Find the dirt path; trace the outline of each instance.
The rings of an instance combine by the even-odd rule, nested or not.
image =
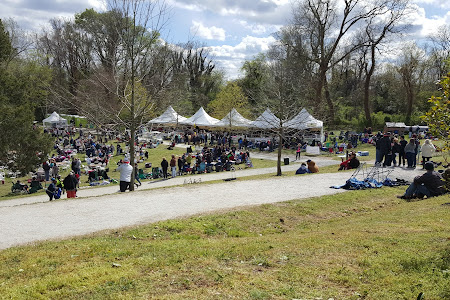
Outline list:
[[[230,178],[230,171],[210,174],[178,177],[173,179],[151,183],[145,183],[135,193],[117,193],[118,185],[101,188],[80,190],[81,198],[48,202],[46,196],[1,201],[0,210],[0,249],[50,239],[56,239],[87,234],[103,230],[144,224],[162,220],[238,207],[306,198],[345,192],[344,190],[331,189],[330,186],[343,184],[352,174],[348,172],[328,174],[317,174],[244,181],[235,180],[216,184],[205,184],[199,185],[191,184],[163,189],[150,190],[159,187],[166,187],[183,184],[186,178],[200,178],[204,181]],[[396,168],[391,178],[410,179],[423,171]],[[274,168],[254,169],[237,171],[235,176],[240,177],[274,172]],[[299,165],[282,166],[284,172],[293,172]],[[319,165],[327,163],[316,159]],[[336,164],[336,160],[326,162]]]

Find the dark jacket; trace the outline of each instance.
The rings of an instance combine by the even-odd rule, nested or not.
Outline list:
[[[414,179],[414,183],[419,184],[423,184],[430,192],[432,196],[437,196],[443,194],[445,191],[444,182],[442,177],[438,172],[432,171],[427,171],[426,173],[420,176],[415,177]]]
[[[69,191],[74,190],[75,190],[78,182],[77,178],[73,175],[70,175],[70,174],[64,178],[63,183],[65,189]]]
[[[379,140],[377,142],[377,146],[379,147],[378,149],[383,153],[389,153],[391,150],[391,140],[389,136],[384,136]]]
[[[163,169],[167,169],[169,164],[168,165],[168,161],[167,160],[164,160],[161,162],[161,166]]]

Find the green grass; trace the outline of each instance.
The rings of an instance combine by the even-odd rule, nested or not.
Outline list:
[[[7,299],[211,299],[329,299],[414,299],[423,291],[426,299],[449,299],[450,292],[449,206],[441,205],[450,201],[449,195],[416,202],[405,202],[394,197],[405,188],[383,188],[375,190],[356,191],[330,196],[258,206],[216,214],[167,221],[62,241],[45,242],[32,246],[10,248],[0,252],[1,267],[0,272],[0,298]]]
[[[161,145],[156,148],[150,149],[146,149],[149,154],[149,158],[138,164],[139,168],[143,168],[146,173],[150,173],[152,169],[144,169],[145,163],[151,162],[153,167],[159,167],[163,157],[170,161],[172,155],[180,156],[185,153],[185,149],[176,147],[172,150],[168,150],[166,145]],[[16,182],[18,179],[25,184],[30,177],[24,176],[16,179],[6,178],[5,180],[5,184],[0,184],[0,201],[20,197],[34,196],[38,194],[44,194],[45,190],[41,190],[34,194],[29,195],[25,194],[11,194],[11,190],[12,182]],[[117,167],[117,162],[125,157],[123,154],[118,156],[113,156],[108,165],[111,171],[107,174],[112,178],[119,179],[119,173],[114,171]],[[259,168],[276,167],[276,161],[259,159],[252,160],[254,168]],[[82,174],[80,182],[81,187],[89,186],[87,174]],[[69,169],[63,170],[60,167],[60,174],[63,179],[70,171],[70,166]],[[86,165],[84,154],[77,154],[77,157],[81,159],[83,165]],[[120,143],[122,149],[125,149],[125,143]],[[117,143],[113,144],[117,146]],[[146,181],[145,179],[140,181]]]

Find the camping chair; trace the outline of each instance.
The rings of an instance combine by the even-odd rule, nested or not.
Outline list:
[[[161,171],[159,167],[156,167],[152,168],[152,174],[151,174],[153,179],[156,179],[162,177],[161,175]]]
[[[16,182],[15,184],[14,182],[11,188],[11,192],[14,193],[27,193],[27,186],[20,183],[21,182]]]
[[[201,162],[198,167],[197,170],[197,171],[200,175],[200,173],[205,173],[206,169],[206,165],[205,162]]]
[[[138,175],[139,179],[147,179],[152,175],[144,173],[144,170],[143,169],[139,169],[138,171]]]

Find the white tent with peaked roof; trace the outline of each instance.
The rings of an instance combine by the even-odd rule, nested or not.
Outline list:
[[[318,120],[313,117],[304,107],[294,118],[285,123],[286,127],[288,128],[300,130],[313,129],[319,129],[320,131],[320,140],[322,143],[324,138],[323,131],[323,121]]]
[[[208,115],[202,106],[195,114],[183,122],[182,121],[183,124],[199,126],[214,126],[219,120]]]
[[[294,118],[285,123],[286,127],[289,128],[301,130],[307,129],[320,128],[318,129],[323,128],[323,121],[318,120],[313,117],[304,107]]]
[[[215,124],[213,125],[216,127],[249,127],[250,125],[251,121],[245,118],[234,108],[225,116],[225,117]]]
[[[277,117],[267,108],[255,121],[251,122],[250,127],[254,127],[264,129],[278,128],[280,123],[280,119]]]
[[[171,107],[173,106],[169,106],[165,112],[158,117],[153,119],[148,122],[151,124],[172,124],[170,125],[182,123],[187,120],[187,118],[180,115]]]
[[[46,127],[66,127],[68,123],[66,119],[62,118],[59,114],[54,111],[49,117],[43,120],[43,126]]]

